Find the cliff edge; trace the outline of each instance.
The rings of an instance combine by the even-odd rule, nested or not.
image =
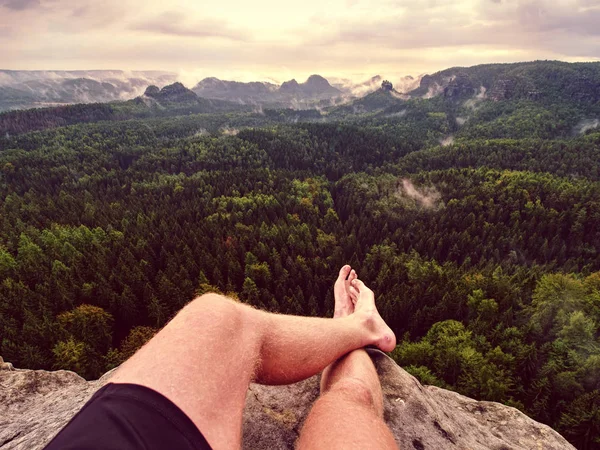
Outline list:
[[[517,410],[497,403],[476,401],[453,392],[431,386],[423,386],[382,352],[370,351],[381,378],[385,400],[385,418],[393,433],[400,448],[421,450],[430,449],[490,449],[494,450],[531,449],[550,450],[575,449],[563,437],[547,426],[536,422]],[[87,381],[70,371],[14,370],[10,364],[0,362],[0,449],[41,449],[71,418],[95,391],[110,380],[110,372],[97,381]],[[292,449],[302,424],[319,392],[319,378],[317,376],[292,385],[275,387],[252,384],[247,396],[244,418],[243,449]]]

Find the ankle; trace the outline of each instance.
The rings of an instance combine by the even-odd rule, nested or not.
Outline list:
[[[396,344],[396,338],[392,330],[387,325],[374,307],[370,309],[364,309],[357,311],[353,314],[358,323],[365,338],[364,346],[373,345],[385,352],[392,351]]]

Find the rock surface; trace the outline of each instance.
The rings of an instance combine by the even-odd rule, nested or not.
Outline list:
[[[468,74],[463,72],[459,72],[449,83],[444,89],[444,97],[449,98],[463,97],[465,96],[469,97],[474,95],[476,91],[472,82]]]
[[[496,403],[476,401],[453,392],[430,386],[424,386],[380,352],[370,351],[381,377],[385,398],[385,418],[401,449],[491,449],[495,450],[526,449],[554,450],[574,448],[554,430],[534,421],[515,409]],[[63,371],[2,370],[0,377],[0,449],[41,449],[68,421],[97,389],[110,380],[110,373],[96,381],[87,382],[73,372]],[[292,449],[305,418],[318,394],[319,380],[316,376],[294,385],[273,387],[252,384],[248,393],[244,420],[243,449]]]

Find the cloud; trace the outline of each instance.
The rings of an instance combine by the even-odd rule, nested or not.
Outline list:
[[[151,19],[136,24],[131,27],[132,30],[142,31],[156,34],[160,34],[184,37],[209,38],[213,37],[224,38],[239,41],[244,41],[249,39],[248,34],[243,31],[232,29],[224,20],[210,19],[188,20],[184,14],[177,11],[167,11]]]
[[[564,32],[582,35],[600,36],[600,3],[593,0],[506,0],[490,8],[481,9],[483,19],[500,20],[513,25],[517,31],[549,33],[550,32]]]
[[[600,56],[599,43],[596,37],[600,37],[600,4],[593,0],[483,0],[455,2],[433,1],[413,5],[400,2],[401,7],[389,10],[387,15],[372,17],[367,15],[340,22],[336,17],[320,19],[322,33],[305,41],[309,45],[320,45],[341,46],[345,45],[378,46],[391,51],[401,49],[427,49],[431,51],[459,51],[463,49],[508,49],[561,54],[568,56],[588,56],[596,59]]]
[[[248,81],[273,77],[279,82],[293,78],[302,79],[313,73],[350,79],[349,85],[366,80],[377,74],[397,84],[403,75],[429,73],[452,66],[467,66],[484,63],[547,59],[577,60],[600,60],[600,7],[598,0],[421,0],[380,0],[375,4],[368,0],[305,0],[300,3],[262,0],[252,3],[236,0],[207,3],[193,0],[102,0],[0,0],[0,60],[4,69],[153,69],[198,74],[198,78],[189,80],[190,85],[207,76]]]
[[[0,0],[0,6],[10,9],[19,11],[37,7],[40,6],[40,0]]]
[[[4,26],[0,26],[0,36],[4,36],[8,37],[12,35],[14,31],[12,27]]]

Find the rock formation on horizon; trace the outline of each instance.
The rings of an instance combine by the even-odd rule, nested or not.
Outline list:
[[[442,449],[498,450],[519,449],[570,450],[575,449],[563,437],[549,427],[534,421],[516,409],[497,403],[476,401],[454,392],[431,386],[424,386],[381,352],[369,350],[378,370],[384,394],[384,417],[401,449],[433,450]],[[0,402],[3,408],[0,414],[0,449],[41,449],[63,427],[95,391],[110,380],[110,372],[97,381],[87,381],[70,371],[15,370],[7,363],[2,363]],[[319,392],[319,377],[315,376],[302,382],[285,386],[265,386],[252,384],[247,395],[243,427],[243,449],[293,449],[303,422]]]
[[[153,85],[149,86],[144,93],[145,96],[153,98],[161,102],[173,102],[178,103],[198,101],[198,97],[192,90],[188,89],[180,82],[176,82],[166,86],[161,89]]]
[[[328,99],[340,96],[342,92],[330,84],[328,80],[319,75],[312,75],[303,83],[299,83],[294,79],[284,82],[279,86],[266,82],[251,82],[247,83],[222,80],[212,77],[203,79],[192,90],[201,97],[233,101],[264,103],[288,102],[294,100],[301,102]]]

